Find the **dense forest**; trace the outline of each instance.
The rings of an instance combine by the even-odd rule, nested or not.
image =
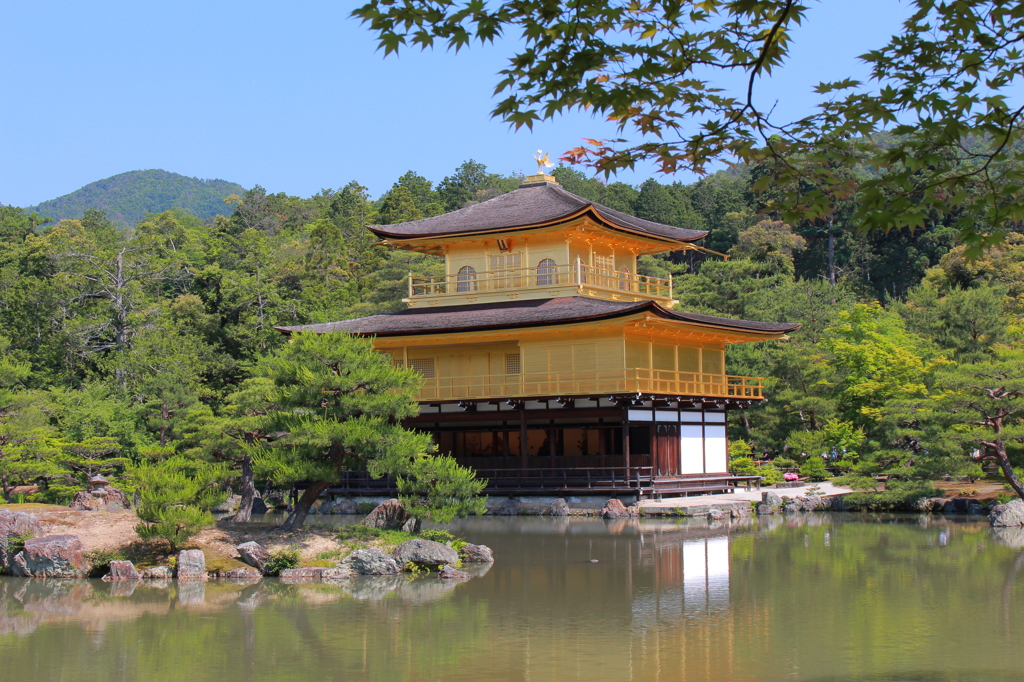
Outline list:
[[[150,213],[178,209],[202,219],[211,219],[217,215],[231,215],[232,209],[224,200],[231,195],[242,195],[245,190],[240,185],[222,180],[210,179],[203,180],[162,170],[138,170],[119,174],[87,185],[71,193],[26,209],[29,213],[36,212],[54,220],[82,218],[89,208],[105,211],[109,220],[122,227],[135,225]]]
[[[436,184],[410,170],[376,200],[357,182],[307,198],[273,194],[258,186],[232,199],[232,214],[203,218],[179,209],[150,214],[123,230],[102,210],[88,209],[80,219],[43,222],[44,215],[0,206],[0,474],[6,495],[16,484],[44,483],[39,499],[64,499],[91,474],[115,474],[126,465],[176,456],[206,457],[218,429],[238,416],[239,392],[258,361],[283,346],[274,326],[337,320],[401,308],[407,273],[438,274],[443,264],[435,258],[381,247],[365,227],[437,215],[514,190],[520,178],[495,174],[471,159]],[[565,189],[597,203],[660,223],[710,231],[703,245],[730,258],[686,252],[641,259],[642,273],[673,276],[681,309],[756,320],[799,322],[804,326],[787,340],[731,347],[728,373],[768,377],[766,403],[730,416],[731,451],[737,471],[773,459],[759,470],[775,477],[778,465],[799,468],[812,479],[843,473],[847,482],[872,482],[879,472],[892,476],[894,493],[918,494],[927,480],[943,474],[980,476],[978,454],[1014,458],[1014,412],[1006,413],[1001,437],[977,416],[987,408],[971,388],[1002,370],[1005,403],[1020,399],[1012,385],[1021,364],[1024,237],[1014,233],[978,260],[967,260],[957,241],[959,215],[934,215],[917,231],[863,232],[849,222],[855,199],[840,201],[824,220],[787,225],[765,210],[773,196],[751,191],[760,169],[746,168],[717,173],[695,183],[603,183],[564,166],[552,172]]]

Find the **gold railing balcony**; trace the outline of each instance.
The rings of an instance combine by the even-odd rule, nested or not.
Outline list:
[[[496,399],[528,397],[577,396],[640,393],[679,396],[706,397],[728,397],[754,399],[763,399],[763,378],[707,374],[635,368],[620,370],[603,370],[583,372],[531,373],[515,375],[493,375],[426,378],[416,398],[421,402],[470,399]]]
[[[636,274],[623,270],[606,270],[579,263],[572,265],[556,265],[423,277],[409,276],[408,301],[415,302],[419,299],[529,290],[553,291],[575,288],[593,290],[605,293],[610,297],[638,298],[672,300],[672,278],[660,278]]]

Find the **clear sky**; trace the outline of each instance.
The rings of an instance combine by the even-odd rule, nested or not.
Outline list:
[[[474,47],[461,53],[407,51],[384,59],[368,30],[348,16],[356,2],[233,0],[74,0],[0,0],[4,28],[0,51],[0,203],[25,207],[74,191],[85,184],[130,170],[158,168],[200,178],[217,178],[305,197],[358,179],[376,198],[408,169],[437,182],[470,157],[497,173],[534,172],[531,156],[539,147],[555,156],[579,144],[582,137],[615,137],[612,126],[579,113],[515,133],[490,115],[493,88],[511,46]],[[817,81],[867,75],[855,56],[883,45],[909,13],[908,5],[898,0],[812,0],[807,23],[798,32],[790,64],[758,89],[761,104],[778,101],[778,114],[806,114],[815,100],[810,90]],[[635,185],[653,174],[649,167],[616,178]]]

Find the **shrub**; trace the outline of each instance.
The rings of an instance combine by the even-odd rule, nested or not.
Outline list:
[[[781,469],[794,469],[799,467],[799,463],[791,458],[785,457],[777,457],[772,460],[772,464]]]
[[[275,576],[279,575],[281,571],[288,569],[297,567],[300,561],[298,550],[293,550],[284,549],[271,552],[265,566],[264,571],[265,575]]]
[[[810,456],[800,467],[800,475],[814,482],[824,481],[829,478],[829,474],[827,470],[823,459],[816,456]]]
[[[771,485],[783,481],[783,472],[778,469],[774,464],[767,464],[755,469],[754,473],[763,477],[764,479],[763,483],[766,485]]]
[[[891,479],[887,483],[887,490],[879,492],[863,492],[853,493],[845,496],[845,501],[854,506],[872,511],[916,511],[916,501],[923,497],[937,497],[942,495],[941,491],[935,488],[929,482],[915,481],[902,481]]]
[[[192,537],[215,522],[210,512],[191,506],[177,505],[165,509],[139,508],[138,513],[143,522],[137,525],[135,529],[141,539],[148,541],[162,539],[168,541],[173,551],[179,548]]]
[[[150,465],[138,467],[130,471],[133,482],[139,491],[141,499],[137,512],[141,522],[135,529],[141,538],[148,540],[165,539],[174,550],[180,547],[189,539],[215,522],[209,510],[227,498],[227,493],[219,483],[223,472],[213,465],[179,456],[175,456]]]
[[[729,467],[730,473],[737,476],[752,475],[761,475],[751,458],[745,456],[730,458]]]

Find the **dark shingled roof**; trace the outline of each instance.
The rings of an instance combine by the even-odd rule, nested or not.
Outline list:
[[[513,230],[560,221],[589,208],[602,221],[620,229],[678,242],[693,242],[705,236],[707,231],[678,228],[640,219],[588,201],[569,192],[554,184],[546,183],[524,186],[511,192],[471,206],[441,215],[414,221],[381,226],[369,226],[370,230],[380,237],[402,239],[437,237],[473,233]]]
[[[559,298],[450,306],[425,309],[413,308],[391,313],[327,323],[275,328],[283,333],[302,332],[325,333],[341,331],[360,335],[395,336],[566,324],[583,321],[607,319],[648,311],[665,319],[753,333],[779,334],[795,330],[801,324],[747,321],[673,311],[662,307],[653,301],[633,302],[618,302],[582,297],[563,297]]]

